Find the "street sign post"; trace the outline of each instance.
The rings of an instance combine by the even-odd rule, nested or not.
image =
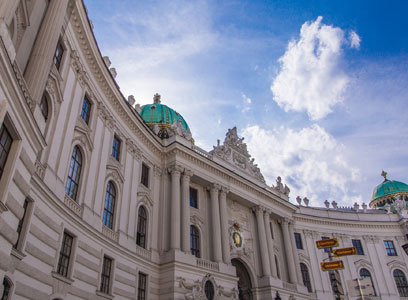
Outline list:
[[[337,247],[339,246],[337,238],[331,238],[333,239],[328,239],[316,241],[316,245],[318,249],[326,248]]]
[[[322,262],[320,263],[322,271],[330,271],[344,269],[344,265],[343,261],[339,260],[340,261],[334,261]]]
[[[375,296],[375,292],[371,281],[370,278],[363,278],[365,279],[360,279],[348,280],[347,283],[349,292],[349,296],[354,297],[356,297],[361,296],[363,300],[366,296]]]
[[[340,257],[344,256],[353,255],[357,254],[357,251],[355,247],[348,247],[346,248],[334,249],[333,252],[333,256],[336,257]]]

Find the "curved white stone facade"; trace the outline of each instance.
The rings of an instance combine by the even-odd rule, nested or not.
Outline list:
[[[402,292],[398,290],[393,274],[398,269],[408,276],[407,257],[400,246],[405,243],[406,227],[406,209],[395,214],[377,210],[312,208],[292,205],[288,200],[289,188],[278,180],[275,187],[267,187],[259,169],[249,155],[246,146],[233,129],[228,131],[224,142],[208,153],[178,134],[162,141],[142,120],[137,111],[122,95],[114,79],[117,70],[109,69],[109,59],[101,58],[84,5],[81,0],[2,0],[0,4],[0,124],[4,136],[12,140],[10,147],[0,148],[7,157],[0,166],[0,276],[3,283],[0,294],[7,293],[10,299],[205,299],[205,284],[214,286],[214,299],[239,299],[238,283],[246,273],[253,286],[249,289],[252,299],[296,299],[334,299],[328,273],[320,270],[320,263],[328,256],[314,244],[323,237],[336,237],[341,247],[351,247],[353,240],[360,240],[363,254],[342,258],[345,268],[339,272],[346,299],[355,299],[345,283],[358,277],[362,268],[370,271],[376,294],[372,299],[399,299]],[[190,253],[190,225],[198,230],[198,258]],[[71,169],[73,151],[77,146],[81,154],[79,179]],[[115,196],[113,205],[105,210],[107,184],[112,184]],[[141,234],[138,213],[141,206],[146,210],[145,235]],[[307,266],[311,292],[304,284],[300,264]],[[190,207],[190,187],[196,191],[198,208]],[[112,156],[113,139],[120,142],[117,159]],[[388,256],[384,241],[394,246],[397,255]],[[74,178],[78,189],[67,190],[68,178]],[[89,103],[89,116],[84,111],[84,97]],[[239,272],[237,277],[236,265],[243,266],[245,274]],[[300,234],[301,246],[295,241],[295,233]],[[44,113],[43,94],[48,107],[48,113]],[[55,55],[59,46],[62,56]]]

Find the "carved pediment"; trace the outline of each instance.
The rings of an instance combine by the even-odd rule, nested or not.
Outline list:
[[[250,175],[263,182],[265,182],[264,178],[260,171],[259,167],[254,162],[254,158],[251,159],[251,156],[248,152],[246,143],[243,142],[244,138],[239,138],[237,134],[237,128],[235,127],[228,130],[222,146],[219,140],[217,142],[217,146],[212,147],[214,148],[212,152],[216,156],[228,162],[233,165],[238,169]]]
[[[153,201],[150,196],[148,192],[142,191],[138,191],[137,194],[138,200],[143,202],[147,205],[151,207],[153,206]]]
[[[112,176],[114,180],[118,183],[123,184],[124,182],[124,177],[121,171],[120,164],[118,163],[113,159],[109,159],[106,167],[107,169],[107,174],[108,176]]]
[[[82,144],[86,146],[90,152],[91,151],[92,151],[94,147],[93,142],[90,136],[90,128],[80,122],[82,121],[78,119],[75,126],[76,138],[80,140]]]

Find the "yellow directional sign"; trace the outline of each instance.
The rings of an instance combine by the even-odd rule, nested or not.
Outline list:
[[[356,255],[357,253],[357,251],[355,247],[348,247],[346,248],[342,248],[333,250],[333,255],[334,257],[338,257],[352,255]]]
[[[316,245],[318,249],[333,247],[337,247],[338,246],[338,242],[337,238],[331,238],[333,239],[329,239],[316,241]]]
[[[344,266],[343,261],[339,260],[340,261],[336,261],[322,262],[321,263],[320,262],[322,271],[330,271],[335,270],[344,269]]]

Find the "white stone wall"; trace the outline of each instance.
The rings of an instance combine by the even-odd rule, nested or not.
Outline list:
[[[203,286],[208,279],[215,285],[216,299],[237,299],[237,279],[235,269],[225,255],[242,262],[251,277],[253,299],[272,299],[278,291],[282,299],[333,299],[328,275],[320,270],[319,263],[326,257],[322,250],[316,250],[315,242],[323,236],[338,237],[341,246],[351,246],[351,238],[362,240],[365,255],[344,258],[345,268],[341,273],[342,282],[356,278],[362,266],[371,272],[379,299],[395,299],[399,296],[391,273],[397,268],[407,274],[407,258],[400,248],[404,241],[400,217],[395,215],[349,212],[299,207],[290,204],[285,192],[266,188],[265,183],[218,157],[197,149],[191,142],[177,136],[170,141],[162,141],[155,136],[132,108],[128,106],[112,78],[98,50],[82,2],[78,0],[67,1],[61,28],[47,27],[47,22],[40,22],[50,10],[46,1],[5,0],[0,3],[0,124],[6,126],[14,140],[0,184],[0,279],[6,278],[12,282],[11,299],[137,299],[139,272],[147,275],[147,299],[191,299],[203,292]],[[39,68],[37,73],[46,72],[44,86],[49,98],[49,116],[45,122],[33,90],[28,87],[30,73],[22,75],[36,57],[30,57],[39,32],[44,29],[57,31],[64,50],[60,70],[51,63],[51,69]],[[173,183],[168,169],[176,165],[182,175],[188,174],[190,186],[198,190],[198,209],[189,207],[181,216],[185,221],[172,219],[173,195]],[[198,227],[200,234],[200,259],[179,248],[172,249],[171,235],[179,232],[184,221]],[[76,144],[81,148],[83,159],[78,195],[75,201],[64,194],[72,152]],[[109,181],[113,181],[117,192],[113,228],[109,229],[102,223],[106,186]],[[67,277],[56,273],[64,231],[74,237]],[[136,245],[137,211],[142,204],[148,211],[146,249]],[[103,256],[113,259],[109,295],[100,292]],[[312,293],[307,292],[300,275],[299,262],[307,265],[312,282]],[[85,123],[80,116],[84,95],[92,102],[89,125]],[[244,241],[242,249],[235,247],[229,235],[237,223]],[[30,26],[19,27],[17,36],[10,28],[16,15],[28,18]],[[114,134],[121,140],[120,160],[116,161],[111,155]],[[387,257],[383,243],[385,239],[394,241],[398,256]],[[149,166],[149,187],[140,184],[142,164]],[[23,204],[26,198],[29,202],[17,247],[13,247],[18,238],[17,227],[24,214]],[[302,234],[304,250],[297,250],[292,231]],[[222,193],[225,193],[227,211],[222,212]],[[221,249],[222,257],[216,261],[217,250]],[[54,52],[56,39],[52,45],[47,51]],[[181,191],[180,202],[186,200]],[[217,188],[211,197],[210,188]],[[275,255],[278,262],[278,273],[275,264]],[[226,224],[225,231],[218,224]],[[180,191],[184,188],[180,180]],[[228,241],[224,243],[226,233]]]

